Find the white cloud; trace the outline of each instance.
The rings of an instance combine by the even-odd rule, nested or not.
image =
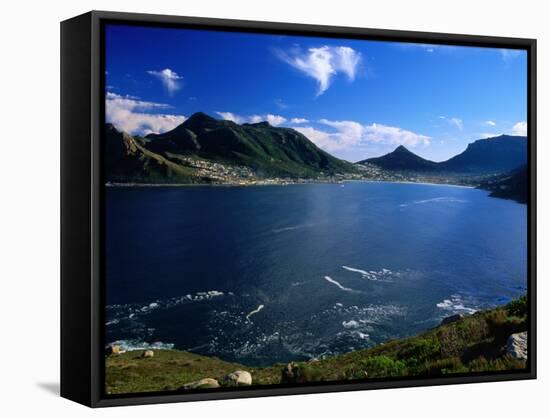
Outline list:
[[[349,47],[342,46],[338,47],[323,46],[315,48],[309,48],[307,52],[295,51],[288,53],[279,51],[278,56],[287,63],[318,82],[318,90],[317,95],[323,94],[329,87],[331,80],[337,73],[344,73],[350,81],[354,80],[361,57],[360,53]]]
[[[338,133],[331,133],[324,131],[316,129],[310,126],[306,127],[294,127],[295,130],[301,133],[314,143],[319,147],[325,150],[330,152],[343,149],[345,146],[341,144]]]
[[[419,145],[430,145],[431,137],[419,134],[397,127],[374,123],[370,125],[363,125],[355,121],[333,121],[321,118],[318,122],[329,127],[333,128],[333,131],[326,131],[309,126],[305,127],[295,127],[295,129],[304,135],[317,145],[327,151],[334,151],[347,149],[367,143],[375,143],[393,145],[405,145],[411,147]]]
[[[221,111],[217,112],[216,112],[222,119],[232,121],[238,124],[245,122],[243,118],[243,117],[240,116],[230,112],[226,112]]]
[[[273,126],[277,126],[283,124],[285,121],[286,123],[286,118],[283,117],[279,115],[267,114],[266,117],[267,122],[271,125]]]
[[[250,116],[242,118],[245,119],[243,122],[254,123],[258,123],[266,120],[267,119],[259,115],[252,115]]]
[[[332,138],[337,140],[338,146],[341,148],[345,148],[356,145],[360,142],[363,137],[365,128],[360,123],[353,121],[333,121],[325,119],[321,119],[318,123],[334,128],[336,131],[336,133],[332,135]]]
[[[180,80],[184,79],[172,70],[168,68],[158,71],[151,70],[146,72],[149,74],[159,78],[162,83],[170,95],[171,95],[181,88],[181,83]]]
[[[512,127],[512,134],[514,135],[523,136],[527,136],[527,122],[525,121],[521,121],[517,123]]]
[[[484,132],[477,134],[477,138],[484,139],[497,137],[497,136],[501,134],[499,134],[487,132]]]
[[[491,120],[488,120],[484,122],[484,124],[492,127],[496,126],[496,123],[495,122]]]
[[[264,121],[267,121],[270,125],[275,126],[281,125],[287,121],[285,117],[278,115],[272,114],[243,116],[235,114],[231,112],[224,112],[220,111],[216,113],[223,119],[232,121],[238,124],[247,123],[256,123]]]
[[[333,66],[335,67],[336,71],[340,71],[347,75],[348,79],[352,82],[355,78],[357,68],[360,61],[361,55],[353,49],[349,47],[341,46],[332,49],[334,55],[333,60]]]
[[[144,101],[132,96],[123,96],[111,92],[107,92],[106,97],[106,121],[112,123],[118,129],[133,135],[146,135],[150,133],[160,133],[168,131],[174,128],[185,121],[185,117],[181,115],[147,113],[147,111],[170,108],[170,106],[166,104]]]
[[[356,121],[320,119],[315,123],[327,128],[320,128],[316,126],[299,126],[310,123],[308,119],[295,117],[288,119],[279,115],[268,114],[243,116],[228,112],[216,112],[220,117],[240,124],[245,123],[255,123],[267,120],[272,126],[285,125],[292,125],[294,129],[304,135],[318,146],[329,152],[348,149],[370,143],[389,145],[404,145],[410,147],[430,145],[431,137],[415,133],[401,128],[378,124],[364,125]]]
[[[367,140],[375,142],[396,145],[403,145],[411,147],[414,147],[418,145],[422,145],[426,146],[430,144],[431,140],[431,137],[424,135],[415,133],[411,131],[396,127],[373,123],[372,125],[365,127]]]
[[[457,129],[462,130],[463,128],[463,120],[459,118],[455,117],[453,117],[439,116],[439,118],[446,121],[450,124],[456,127]]]

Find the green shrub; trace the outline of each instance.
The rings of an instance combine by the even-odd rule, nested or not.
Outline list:
[[[438,358],[440,354],[441,348],[440,342],[434,337],[430,338],[422,338],[416,339],[411,342],[403,348],[401,349],[399,358],[416,358],[420,362],[433,359]]]
[[[311,382],[322,381],[323,377],[323,369],[316,366],[312,363],[290,363],[282,369],[281,374],[281,382],[284,383],[294,384],[297,383],[306,383]]]
[[[382,355],[370,358],[363,362],[363,369],[366,373],[368,378],[372,378],[395,377],[404,376],[406,372],[406,366],[404,362],[392,359],[392,358]]]
[[[464,365],[459,357],[453,357],[434,361],[427,364],[425,373],[431,375],[437,375],[454,373],[463,372],[467,372],[468,368]]]
[[[510,316],[523,317],[527,316],[527,297],[528,296],[524,295],[519,298],[510,302],[505,308],[508,312]]]
[[[470,371],[475,372],[498,371],[502,371],[518,369],[522,369],[526,367],[525,361],[521,361],[516,359],[509,355],[504,356],[499,358],[493,359],[488,359],[482,356],[470,362],[469,367]]]

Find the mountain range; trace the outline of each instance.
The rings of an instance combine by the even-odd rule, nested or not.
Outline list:
[[[473,175],[505,173],[527,164],[527,137],[503,135],[497,137],[481,139],[469,144],[465,151],[443,162],[434,162],[423,158],[413,153],[403,146],[398,146],[394,151],[383,156],[359,161],[358,164],[371,164],[386,170],[409,172],[425,172],[456,173]]]
[[[435,162],[420,157],[401,145],[392,152],[380,157],[366,159],[354,164],[337,158],[322,150],[301,133],[291,128],[275,127],[266,122],[238,124],[231,121],[215,119],[199,111],[170,131],[160,134],[150,134],[144,137],[130,135],[117,129],[111,124],[105,125],[105,158],[106,180],[111,183],[207,183],[246,184],[260,182],[274,183],[289,181],[364,179],[384,180],[437,179],[448,182],[457,176],[489,178],[502,175],[527,164],[527,152],[526,137],[502,136],[479,140],[469,144],[465,151],[443,162]]]

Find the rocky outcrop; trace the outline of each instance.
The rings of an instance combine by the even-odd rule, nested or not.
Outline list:
[[[217,388],[221,387],[220,386],[219,382],[215,379],[211,378],[203,378],[203,379],[193,382],[184,384],[182,388],[180,388],[184,390],[197,389]]]
[[[281,383],[286,384],[301,384],[311,382],[323,381],[322,377],[323,369],[318,367],[319,361],[311,361],[309,362],[296,363],[292,362],[284,367],[281,372]]]
[[[108,355],[119,355],[125,352],[120,345],[112,345],[108,347],[107,351]]]
[[[224,385],[229,386],[247,386],[252,384],[252,375],[247,371],[239,370],[231,373],[226,376],[223,381]]]
[[[153,358],[154,356],[154,352],[151,350],[146,350],[142,353],[142,357],[145,358]]]
[[[300,382],[299,377],[300,377],[300,373],[298,365],[293,362],[291,362],[284,367],[281,372],[281,384],[292,384]]]
[[[512,334],[507,341],[507,353],[517,359],[523,361],[527,360],[528,356],[528,346],[527,348],[528,340],[528,332],[524,332]]]

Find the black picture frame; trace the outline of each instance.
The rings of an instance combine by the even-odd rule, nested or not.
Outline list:
[[[528,39],[312,25],[126,13],[99,11],[92,11],[61,23],[61,343],[61,396],[91,407],[96,407],[299,394],[502,381],[536,378],[536,109],[536,39]],[[103,66],[103,24],[116,22],[132,25],[195,28],[215,30],[328,37],[502,48],[527,50],[528,74],[528,164],[529,188],[527,208],[528,212],[528,279],[527,292],[529,307],[528,347],[529,357],[526,370],[517,372],[468,374],[434,378],[387,379],[364,382],[335,382],[295,387],[278,385],[210,391],[189,391],[184,394],[172,392],[111,396],[104,393],[103,291],[103,209],[102,127],[104,115],[105,76]]]

